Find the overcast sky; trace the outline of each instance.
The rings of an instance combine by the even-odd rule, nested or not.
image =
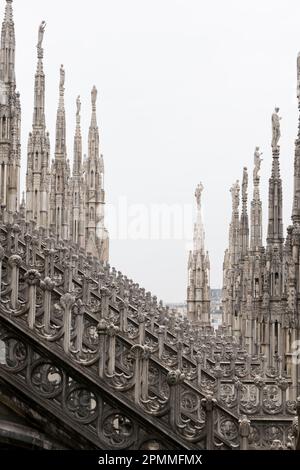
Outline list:
[[[261,177],[264,212],[266,218],[268,181],[271,167],[271,113],[277,104],[282,117],[281,166],[283,180],[285,228],[290,221],[292,198],[293,152],[297,128],[296,59],[300,44],[300,0],[85,0],[14,0],[17,45],[17,85],[21,93],[22,111],[22,184],[25,184],[27,139],[31,126],[33,107],[33,90],[38,26],[43,19],[48,23],[44,42],[46,82],[46,117],[53,150],[60,63],[66,67],[66,96],[68,156],[72,160],[75,120],[75,103],[78,93],[82,98],[84,152],[87,148],[87,135],[90,118],[90,91],[94,83],[98,88],[98,119],[106,171],[105,185],[108,207],[120,207],[150,208],[151,204],[194,205],[194,190],[199,181],[204,183],[203,208],[207,244],[211,259],[211,287],[221,287],[223,254],[227,244],[231,209],[230,186],[237,178],[241,179],[243,166],[251,168],[250,187],[252,192],[253,153],[256,145],[260,145],[264,155]],[[111,241],[111,264],[166,301],[184,301],[186,296],[187,257],[193,227],[187,222],[185,232],[190,231],[180,240],[115,240]],[[3,11],[5,2],[1,0]]]

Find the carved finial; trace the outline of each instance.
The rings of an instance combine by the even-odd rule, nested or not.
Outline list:
[[[280,127],[280,120],[282,119],[278,114],[280,109],[277,107],[276,107],[272,115],[272,147],[273,151],[279,150],[278,149],[278,143],[281,136]]]
[[[44,21],[43,20],[39,27],[38,38],[37,48],[38,54],[38,58],[41,59],[43,58],[43,50],[42,46],[44,35],[45,30],[46,26],[46,22]]]
[[[94,86],[91,93],[92,101],[92,106],[94,110],[96,107],[97,96],[98,92],[97,93],[97,88]]]

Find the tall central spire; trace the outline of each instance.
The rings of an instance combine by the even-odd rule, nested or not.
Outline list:
[[[60,72],[59,95],[59,103],[57,112],[56,131],[56,146],[55,155],[56,159],[66,159],[66,124],[65,111],[64,98],[65,86],[64,88],[65,82],[65,71],[63,65],[61,65]]]
[[[12,0],[6,0],[5,17],[2,25],[1,38],[0,66],[0,80],[5,83],[10,83],[15,82],[15,31],[14,26],[12,4]]]

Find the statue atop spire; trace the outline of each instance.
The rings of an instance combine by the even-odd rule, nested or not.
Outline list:
[[[253,178],[254,180],[258,180],[260,177],[259,173],[261,166],[261,162],[264,160],[260,157],[264,154],[261,152],[260,151],[260,147],[257,146],[255,149],[254,158],[254,165]]]
[[[281,136],[280,127],[280,120],[282,119],[278,114],[280,109],[277,107],[276,107],[272,115],[272,147],[273,151],[279,150],[278,149],[278,143]]]
[[[246,200],[247,200],[248,184],[248,172],[246,167],[244,167],[243,172],[242,192],[242,197],[243,201]]]
[[[45,30],[46,26],[46,22],[44,21],[43,20],[39,27],[38,38],[37,50],[38,52],[38,58],[41,59],[43,58],[43,50],[42,46],[44,35]]]
[[[197,203],[198,210],[202,209],[201,208],[201,201],[202,193],[204,189],[204,187],[202,183],[199,183],[197,187],[195,193],[195,195]]]
[[[63,95],[64,93],[65,76],[65,72],[64,67],[65,66],[61,65],[60,72],[60,85],[59,83],[60,94]]]
[[[78,96],[76,102],[77,110],[77,114],[76,112],[77,117],[80,117],[81,107],[81,103],[80,96]]]
[[[98,93],[97,88],[94,86],[91,93],[92,101],[92,105],[94,111],[96,108],[97,95]]]
[[[239,180],[237,180],[236,183],[233,184],[230,190],[232,198],[232,204],[233,212],[234,212],[238,211],[239,203],[239,197],[240,189]]]

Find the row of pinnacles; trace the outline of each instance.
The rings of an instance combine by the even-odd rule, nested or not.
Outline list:
[[[72,175],[66,147],[66,121],[64,101],[65,85],[65,71],[62,65],[60,71],[59,96],[56,124],[55,156],[51,164],[49,134],[46,129],[45,114],[45,75],[43,67],[44,51],[42,47],[46,23],[42,22],[39,28],[37,50],[37,68],[35,76],[33,125],[28,141],[26,184],[26,203],[24,196],[20,207],[20,183],[21,149],[20,139],[21,119],[20,97],[16,90],[15,65],[15,34],[12,9],[12,0],[7,0],[1,36],[0,69],[0,195],[1,204],[10,212],[21,212],[27,221],[34,221],[37,228],[42,227],[56,234],[57,238],[74,242],[104,263],[108,262],[109,252],[108,233],[104,224],[104,207],[105,203],[103,158],[100,154],[99,139],[96,111],[97,90],[94,86],[92,93],[92,114],[88,142],[88,156],[83,160],[80,114],[81,108],[80,96],[77,100],[76,129],[74,141],[74,158]]]
[[[300,386],[299,359],[297,355],[300,333],[299,309],[300,279],[299,275],[300,261],[299,254],[300,238],[300,125],[296,142],[294,184],[294,200],[292,216],[292,225],[288,227],[286,239],[283,234],[283,211],[282,182],[279,163],[280,151],[279,140],[281,135],[280,126],[279,108],[275,108],[272,118],[272,170],[269,182],[268,223],[266,246],[263,245],[262,226],[262,205],[259,188],[260,182],[259,174],[262,158],[259,146],[255,148],[253,179],[253,197],[251,202],[250,231],[247,208],[248,196],[248,168],[244,168],[242,187],[242,206],[241,215],[239,214],[240,188],[238,180],[231,188],[232,202],[232,216],[229,232],[229,246],[225,253],[223,269],[223,321],[226,331],[234,336],[238,342],[251,356],[264,356],[269,367],[274,368],[280,362],[282,373],[292,377],[291,398],[298,395]],[[300,73],[300,62],[298,57],[298,85]],[[299,92],[298,94],[298,105],[300,110]]]

